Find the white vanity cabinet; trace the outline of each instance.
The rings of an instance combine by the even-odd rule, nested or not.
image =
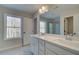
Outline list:
[[[38,55],[38,43],[39,43],[37,38],[36,37],[32,37],[31,40],[31,51],[34,55]]]
[[[40,55],[44,55],[45,53],[45,44],[44,40],[40,39],[38,41],[39,43],[38,44],[39,48],[38,51],[39,49],[38,54]]]
[[[50,54],[55,54],[55,55],[72,55],[72,53],[62,48],[60,48],[59,46],[56,46],[56,45],[49,42],[45,42],[46,43],[45,45],[47,50],[45,51],[48,52],[47,54],[50,55]],[[47,51],[50,51],[50,52]],[[50,52],[52,52],[50,53]]]
[[[33,53],[33,54],[38,55],[71,55],[74,54],[69,51],[64,49],[59,46],[47,41],[40,38],[32,37],[31,42],[31,49]]]
[[[47,48],[46,49],[46,55],[55,55],[57,54],[53,51]]]
[[[31,37],[31,50],[34,55],[44,55],[45,53],[45,47],[44,49],[45,45],[44,47],[44,41],[42,39],[34,37]]]

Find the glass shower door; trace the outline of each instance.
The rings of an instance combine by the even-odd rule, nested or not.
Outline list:
[[[49,34],[53,34],[54,32],[54,28],[53,23],[48,23],[48,32]]]

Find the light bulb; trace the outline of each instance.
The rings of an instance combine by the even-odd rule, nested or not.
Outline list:
[[[39,13],[40,12],[43,10],[39,9]]]
[[[47,6],[43,6],[39,9],[39,13],[42,13],[40,14],[47,12],[48,10]]]
[[[43,10],[41,9],[39,9],[39,13],[43,13]]]
[[[45,10],[47,8],[44,6],[42,6],[42,10]]]

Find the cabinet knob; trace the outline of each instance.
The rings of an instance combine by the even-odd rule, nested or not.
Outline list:
[[[25,34],[27,32],[22,32]]]

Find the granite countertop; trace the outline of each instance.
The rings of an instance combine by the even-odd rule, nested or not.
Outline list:
[[[36,37],[49,42],[52,43],[59,45],[64,47],[69,48],[75,51],[78,51],[79,53],[79,41],[74,40],[70,41],[72,40],[66,40],[64,35],[32,35],[30,36]]]

